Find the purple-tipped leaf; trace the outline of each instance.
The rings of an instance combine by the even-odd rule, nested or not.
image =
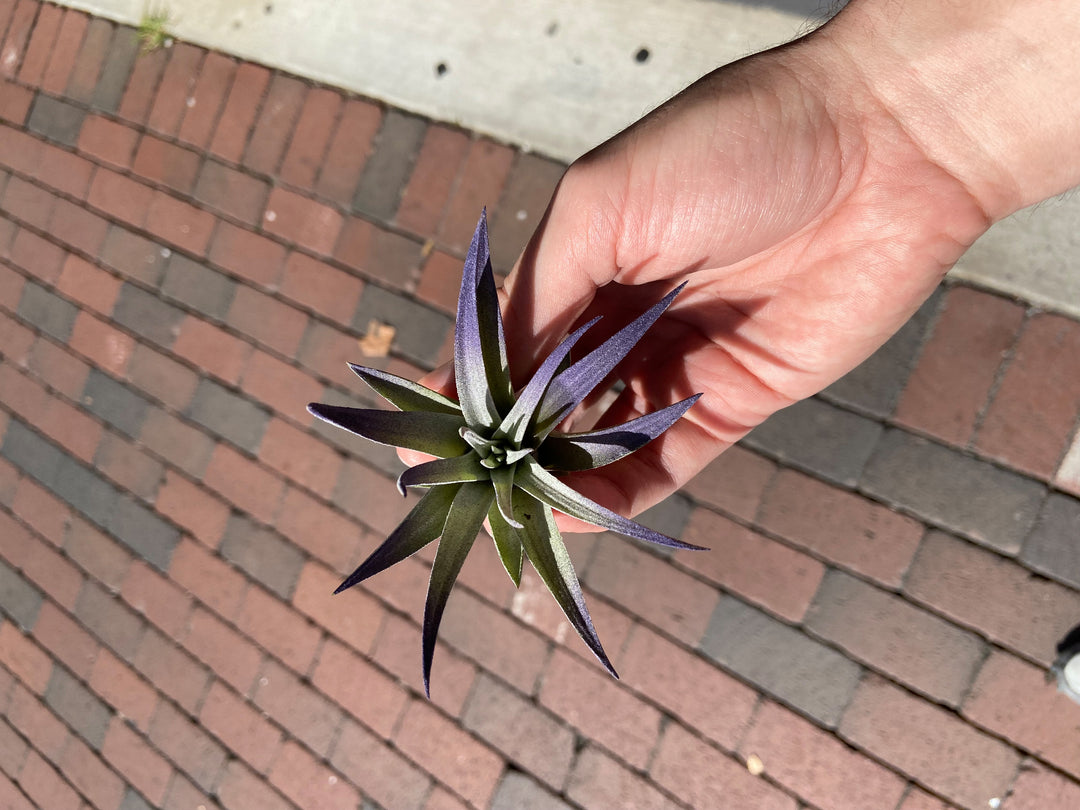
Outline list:
[[[516,586],[520,586],[523,556],[522,541],[517,529],[509,524],[496,504],[492,504],[488,511],[488,521],[495,544],[504,568]]]
[[[461,414],[461,409],[459,405],[443,395],[417,383],[383,371],[349,363],[349,368],[377,393],[402,411],[426,411],[450,414]]]
[[[538,460],[546,470],[575,471],[592,469],[612,463],[637,450],[666,431],[701,397],[700,393],[672,405],[617,426],[584,433],[560,435],[552,433],[541,445],[538,452]]]
[[[462,485],[454,499],[445,523],[431,573],[426,601],[422,634],[423,670],[423,680],[426,694],[430,697],[430,671],[437,634],[447,600],[466,557],[480,529],[493,498],[491,487],[486,484],[468,483]]]
[[[574,363],[553,380],[539,408],[537,423],[543,436],[555,427],[561,417],[578,404],[622,361],[630,350],[668,307],[685,286],[685,282],[673,290],[660,301],[587,355]]]
[[[676,540],[616,513],[587,498],[560,481],[531,458],[526,458],[518,467],[514,483],[534,497],[566,514],[591,524],[643,541],[679,549],[696,550],[708,550],[701,547]]]
[[[464,423],[461,414],[423,412],[389,411],[370,409],[361,409],[317,403],[308,405],[309,412],[321,419],[353,433],[382,444],[410,449],[442,457],[459,455],[470,449],[458,433]]]
[[[451,485],[430,489],[398,526],[378,548],[367,557],[364,561],[334,592],[339,593],[407,558],[441,535],[453,500],[461,486]]]
[[[590,617],[578,579],[570,558],[554,520],[550,507],[525,492],[518,490],[515,494],[515,512],[524,525],[524,530],[520,533],[526,554],[562,609],[571,625],[612,676],[618,676],[603,648]]]
[[[462,455],[437,459],[408,468],[398,478],[397,485],[400,492],[404,495],[407,487],[483,481],[487,481],[490,476],[490,470],[481,465],[479,457],[472,451]]]

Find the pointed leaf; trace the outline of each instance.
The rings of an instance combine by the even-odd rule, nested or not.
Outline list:
[[[487,266],[489,254],[486,212],[481,215],[464,264],[462,282],[459,294],[454,351],[454,370],[458,397],[466,422],[472,427],[492,428],[501,420],[488,382],[484,346],[500,339],[490,316],[480,319],[477,293],[481,275]]]
[[[401,561],[418,551],[441,534],[452,502],[461,486],[451,485],[444,487],[436,487],[428,491],[382,544],[350,575],[342,583],[334,592],[339,593]]]
[[[565,435],[551,434],[541,445],[538,452],[538,461],[547,470],[574,471],[592,469],[611,463],[635,451],[667,430],[701,397],[700,393],[672,405],[617,426],[595,431]]]
[[[597,348],[570,366],[553,380],[540,406],[536,423],[545,435],[558,423],[557,414],[564,414],[581,402],[615,367],[668,307],[685,286],[685,282],[673,290],[660,301]]]
[[[417,383],[383,371],[350,363],[348,367],[378,394],[402,411],[426,411],[451,414],[461,414],[461,409],[459,405],[443,395]]]
[[[563,611],[571,625],[604,666],[614,677],[618,676],[604,650],[591,620],[575,570],[549,507],[524,491],[517,490],[515,494],[515,511],[524,525],[524,531],[519,533],[528,557]]]
[[[535,420],[536,411],[539,404],[560,365],[572,348],[587,330],[600,319],[594,318],[564,339],[547,357],[518,396],[517,400],[498,429],[497,434],[508,437],[515,446],[520,445],[529,427]]]
[[[708,550],[702,547],[681,542],[615,513],[580,494],[553,476],[532,459],[527,457],[518,465],[515,477],[515,484],[538,499],[566,514],[597,526],[643,541],[680,549],[697,550]]]
[[[470,449],[458,432],[464,423],[462,415],[416,411],[388,411],[372,409],[361,409],[317,403],[308,405],[309,412],[321,419],[360,436],[383,444],[411,449],[441,457],[460,455]]]
[[[488,521],[492,532],[492,536],[505,569],[516,587],[520,586],[523,556],[522,551],[522,542],[517,530],[506,521],[497,504],[492,504],[488,511]]]
[[[480,463],[480,459],[473,451],[466,454],[425,462],[407,469],[399,477],[397,483],[398,488],[404,495],[407,487],[482,481],[488,481],[491,472]]]
[[[490,258],[485,261],[477,287],[477,312],[480,325],[485,369],[489,388],[496,408],[501,415],[507,413],[513,404],[514,398],[508,363],[503,325],[497,290]]]
[[[512,500],[514,473],[515,469],[513,465],[503,465],[490,470],[492,483],[494,488],[497,507],[504,519],[515,529],[523,528],[513,515],[513,507]]]
[[[466,557],[481,527],[484,517],[493,501],[493,492],[488,484],[462,484],[450,508],[432,568],[425,607],[422,637],[423,659],[423,678],[426,694],[430,697],[430,672],[436,637],[447,600]]]

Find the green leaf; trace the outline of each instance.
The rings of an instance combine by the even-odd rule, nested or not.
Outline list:
[[[515,513],[524,525],[524,531],[519,533],[528,557],[563,611],[571,625],[612,676],[618,676],[604,650],[591,620],[576,573],[553,517],[550,507],[520,489],[515,492]]]
[[[429,490],[381,545],[350,575],[345,579],[334,593],[339,593],[401,561],[418,551],[441,534],[454,498],[460,489],[456,484]]]
[[[501,560],[508,574],[516,587],[520,585],[523,558],[522,549],[522,542],[518,532],[504,517],[497,504],[492,504],[488,511],[488,521],[492,531],[492,536]]]
[[[458,432],[465,422],[460,414],[453,414],[412,411],[388,411],[373,409],[361,409],[317,403],[308,405],[309,412],[321,419],[360,436],[383,444],[411,449],[441,457],[454,456],[467,452],[469,448]]]
[[[466,557],[482,525],[484,517],[493,501],[493,492],[488,484],[468,483],[462,485],[454,499],[447,517],[432,569],[426,601],[422,635],[423,665],[423,678],[426,694],[430,697],[430,671],[437,634],[447,600]]]
[[[402,411],[426,411],[461,415],[461,408],[457,403],[441,394],[420,384],[386,372],[350,363],[349,368],[377,393]]]
[[[437,485],[468,482],[487,481],[490,477],[490,470],[483,466],[475,452],[470,451],[466,454],[422,463],[405,470],[399,477],[397,483],[399,491],[405,494],[407,487]]]
[[[522,529],[521,524],[514,518],[512,501],[513,485],[515,467],[511,465],[506,465],[490,469],[491,478],[494,489],[497,507],[504,519],[512,526],[517,529]]]

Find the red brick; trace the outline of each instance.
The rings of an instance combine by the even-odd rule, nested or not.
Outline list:
[[[89,21],[86,14],[68,8],[63,15],[58,34],[41,81],[41,88],[55,95],[61,95],[66,87],[81,43]]]
[[[739,748],[744,758],[754,754],[762,761],[767,775],[802,798],[817,806],[848,810],[861,810],[873,807],[896,807],[905,788],[904,780],[866,757],[850,749],[836,738],[790,711],[772,702],[764,702],[756,716],[753,726]]]
[[[169,59],[170,51],[163,48],[143,55],[136,60],[117,113],[118,117],[139,125],[146,123],[155,99],[155,92]]]
[[[200,156],[192,151],[164,141],[147,133],[141,138],[132,166],[134,173],[153,182],[163,185],[182,194],[188,194],[193,189],[200,162]]]
[[[85,120],[81,130],[78,142],[79,150],[101,162],[123,169],[130,168],[138,136],[137,131],[121,123],[114,122],[98,115],[90,115]]]
[[[343,224],[343,217],[335,209],[277,186],[271,192],[263,219],[263,227],[267,232],[275,234],[286,240],[323,255],[328,255],[332,253]]]
[[[224,381],[233,385],[237,382],[252,350],[249,344],[196,316],[188,315],[181,324],[179,334],[172,348],[175,354]]]
[[[11,810],[34,810],[29,800],[7,776],[0,773],[0,801],[3,805]]]
[[[348,379],[347,363],[363,358],[357,339],[334,327],[315,321],[311,325],[304,339],[299,359],[302,364],[324,378],[335,380]]]
[[[1080,403],[1080,324],[1060,316],[1043,313],[1034,316],[1026,325],[1018,342],[1012,359],[979,428],[975,443],[977,451],[1020,470],[1044,479],[1051,477],[1072,433]]]
[[[2,55],[0,55],[0,75],[10,78],[15,76],[25,50],[39,5],[38,0],[17,0],[7,28],[7,34],[3,41]]]
[[[18,177],[12,175],[4,189],[2,208],[23,222],[30,224],[41,230],[47,230],[56,199],[50,192]]]
[[[127,379],[140,389],[173,408],[181,411],[187,407],[197,386],[198,375],[172,358],[142,343],[136,343],[127,370]]]
[[[92,580],[87,580],[84,584],[73,612],[82,624],[117,654],[129,661],[138,651],[141,639],[150,631],[144,621],[113,594],[108,592]]]
[[[169,574],[172,579],[187,589],[203,602],[223,617],[230,620],[234,618],[239,608],[240,602],[247,584],[243,576],[220,558],[186,537],[178,545],[174,551]]]
[[[191,615],[187,634],[183,641],[185,648],[209,666],[215,674],[243,694],[247,694],[251,688],[259,669],[262,656],[256,647],[207,611],[197,608]]]
[[[23,367],[27,364],[31,347],[36,339],[34,333],[20,322],[10,317],[4,313],[0,312],[0,342],[4,347],[4,353],[9,362],[15,363]]]
[[[332,764],[343,773],[365,794],[384,807],[418,808],[430,789],[431,781],[428,776],[399,754],[358,724],[346,720],[335,747]]]
[[[439,125],[432,125],[427,128],[424,140],[416,160],[411,176],[405,189],[395,219],[397,225],[425,236],[436,233],[470,145],[468,136],[463,132]]]
[[[157,237],[188,252],[201,256],[205,254],[215,223],[213,215],[160,191],[155,193],[147,211],[146,228]]]
[[[122,718],[114,715],[102,747],[102,755],[127,781],[155,805],[161,805],[173,771],[169,763],[151,748],[147,741],[129,727]]]
[[[208,798],[207,792],[203,792],[189,781],[183,775],[177,774],[171,784],[162,810],[204,810],[222,810],[217,803]],[[261,805],[261,810],[272,810],[272,805]]]
[[[351,216],[345,224],[334,253],[337,259],[367,276],[380,280],[399,289],[411,291],[415,288],[419,272],[421,253],[419,244],[403,236],[375,226],[363,219]]]
[[[450,201],[439,235],[443,244],[452,249],[463,252],[471,240],[479,211],[487,204],[490,213],[500,196],[513,161],[514,151],[508,147],[483,139],[473,140],[460,176],[461,180],[455,189]]]
[[[938,532],[930,532],[927,537],[905,582],[905,594],[954,621],[974,629],[991,640],[1049,665],[1053,659],[1056,642],[1073,626],[1080,611],[1080,594],[1063,586],[1032,574],[1020,565],[969,543]],[[987,598],[987,594],[996,594],[994,599]]]
[[[42,4],[18,75],[19,81],[32,86],[40,84],[45,73],[60,27],[64,12],[61,7],[49,4]]]
[[[161,463],[147,454],[143,448],[116,434],[105,433],[95,458],[97,468],[121,488],[129,491],[148,502],[153,500],[163,477],[163,468]]]
[[[267,238],[236,227],[226,222],[219,222],[211,247],[209,257],[211,261],[228,270],[263,287],[275,289],[280,281],[285,254],[285,249]]]
[[[260,173],[271,175],[275,173],[280,163],[308,89],[297,79],[281,74],[275,74],[270,84],[268,92],[250,139],[244,152],[243,165]]]
[[[669,563],[635,547],[625,540],[611,536],[602,536],[586,576],[590,588],[609,598],[683,642],[694,646],[702,637],[718,598],[717,590],[678,570]]]
[[[435,786],[424,806],[424,810],[466,810],[466,805],[460,800],[439,785]]]
[[[209,148],[214,155],[237,164],[242,157],[248,136],[270,77],[270,73],[266,68],[244,61],[237,68],[234,79],[227,96]]]
[[[28,365],[29,370],[51,387],[69,398],[76,399],[80,397],[89,372],[89,365],[78,359],[43,336],[37,339],[32,350]]]
[[[129,569],[124,581],[121,592],[123,599],[134,609],[143,615],[165,633],[174,638],[179,638],[183,635],[192,606],[192,598],[166,578],[157,573],[140,560],[136,560]]]
[[[33,98],[33,93],[29,89],[15,84],[5,79],[0,79],[0,120],[6,121],[19,126],[23,125],[26,120]]]
[[[485,600],[501,608],[509,607],[518,594],[503,565],[493,541],[488,541],[488,537],[482,536],[477,539],[470,551],[458,576],[458,583],[483,596]],[[437,544],[431,544],[420,551],[419,556],[430,563],[434,560]]]
[[[39,807],[51,810],[79,810],[80,798],[73,788],[34,750],[30,750],[19,775],[19,782],[28,795]]]
[[[12,512],[26,522],[29,526],[55,546],[61,546],[64,537],[66,521],[71,510],[61,501],[30,478],[23,478],[18,483],[12,505]],[[24,556],[23,562],[24,567],[28,562],[29,556]]]
[[[113,590],[118,589],[131,559],[131,555],[114,541],[82,519],[74,516],[67,534],[64,547],[68,556],[104,586]]]
[[[382,111],[371,103],[356,99],[349,99],[345,103],[320,173],[316,189],[318,194],[343,205],[351,204],[365,162],[370,153],[373,140],[382,120]]]
[[[181,119],[187,108],[187,101],[194,89],[205,52],[186,43],[176,43],[170,50],[169,62],[166,66],[147,120],[147,127],[168,136],[175,136],[179,128]]]
[[[238,760],[231,760],[223,775],[219,786],[215,792],[227,810],[291,810],[294,806],[269,786],[265,779],[254,774]]]
[[[97,255],[105,240],[109,226],[106,220],[69,201],[57,200],[50,222],[50,234],[67,245],[89,255]],[[118,279],[80,260],[79,286],[76,292],[86,297],[83,303],[102,312],[110,311],[119,287]],[[82,268],[89,268],[88,272],[82,272]]]
[[[319,629],[278,599],[257,586],[251,585],[246,591],[236,619],[237,627],[274,656],[301,675],[307,673],[314,659],[321,635]]]
[[[342,104],[341,94],[335,90],[316,88],[308,91],[280,171],[280,177],[287,183],[309,190],[313,188],[317,172],[320,166]]]
[[[298,310],[248,286],[240,286],[236,291],[227,318],[229,325],[279,353],[291,357],[295,355],[307,326],[308,317]]]
[[[357,558],[357,548],[374,549],[375,538],[369,536],[358,526],[322,503],[294,487],[288,487],[275,527],[296,545],[305,550],[343,576],[351,570],[350,565]],[[262,449],[267,447],[265,436]]]
[[[91,100],[111,43],[113,32],[112,24],[101,18],[96,17],[91,19],[66,88],[66,96],[87,105]]]
[[[200,787],[205,790],[212,789],[223,770],[226,758],[225,752],[207,733],[167,702],[161,702],[152,722],[149,734],[150,740]]]
[[[37,619],[34,625],[34,637],[40,644],[73,672],[78,678],[87,679],[99,650],[99,644],[79,625],[50,601],[44,601],[42,605]]]
[[[10,361],[0,366],[0,390],[4,390],[4,403],[8,409],[22,416],[27,421],[33,423],[44,409],[49,397],[47,393],[38,383],[9,365]]]
[[[350,324],[363,288],[363,281],[358,278],[296,251],[289,254],[281,289],[282,294],[322,315],[345,325]]]
[[[417,297],[447,312],[455,312],[460,288],[461,263],[459,259],[440,251],[434,251],[424,264],[416,293]]]
[[[919,788],[912,785],[898,809],[899,810],[950,810],[950,808],[942,801],[932,796]]]
[[[22,130],[0,124],[0,154],[3,165],[30,176],[35,176],[40,166],[41,155],[45,147],[43,143]]]
[[[590,745],[579,753],[574,771],[571,775],[565,792],[568,797],[588,810],[606,810],[611,807],[630,808],[637,810],[675,810],[678,806],[644,778],[620,764],[600,750]]]
[[[80,200],[85,199],[95,167],[94,164],[84,158],[51,144],[41,144],[41,164],[36,173],[36,179],[43,184]]]
[[[134,660],[135,667],[160,691],[169,697],[188,712],[194,713],[202,698],[208,681],[207,671],[188,654],[176,647],[157,631],[150,630],[144,634]]]
[[[207,160],[203,163],[194,192],[195,198],[210,208],[239,220],[250,226],[257,226],[261,221],[269,191],[269,185],[264,181],[216,162]]]
[[[13,312],[17,310],[25,285],[25,276],[4,264],[0,264],[0,301],[8,310]],[[17,227],[8,220],[2,220],[5,224],[5,231],[0,237],[0,241],[3,245],[3,251],[0,255],[6,256],[6,249]]]
[[[1021,770],[1004,805],[1009,810],[1049,810],[1049,808],[1064,808],[1080,806],[1080,787],[1074,782],[1036,763],[1032,763]],[[906,806],[901,810],[908,810]]]
[[[332,496],[342,462],[340,455],[314,436],[298,429],[276,417],[269,424],[260,445],[259,456],[261,461],[296,482],[328,498]]]
[[[105,765],[100,758],[79,739],[72,738],[64,751],[59,764],[61,771],[72,785],[91,801],[94,807],[103,808],[114,808],[119,806],[125,790],[123,781]]]
[[[314,621],[361,653],[371,652],[382,621],[384,610],[376,600],[359,588],[352,588],[336,595],[332,592],[340,583],[340,577],[314,562],[309,562],[302,569],[292,600],[295,607]]]
[[[1024,307],[990,294],[964,287],[956,287],[949,292],[932,335],[910,377],[897,407],[896,418],[900,423],[951,443],[965,445],[971,437],[977,417],[985,402],[1004,354],[1012,344],[1023,318]]]
[[[839,727],[841,736],[948,799],[961,805],[985,807],[989,799],[1004,796],[1016,772],[1020,757],[1013,749],[969,726],[953,714],[919,699],[876,676],[864,677]]]
[[[295,675],[271,659],[264,668],[253,698],[256,705],[298,739],[322,757],[327,755],[341,721],[342,713],[338,708]]]
[[[395,738],[397,746],[415,761],[424,763],[427,770],[475,806],[487,807],[503,768],[503,761],[497,754],[471,737],[423,701],[415,699],[408,707]]]
[[[214,681],[203,703],[199,716],[200,724],[257,771],[261,773],[266,773],[274,759],[282,740],[282,733],[242,698],[219,681]]]
[[[241,380],[241,387],[244,392],[292,419],[310,422],[311,418],[306,412],[306,404],[321,399],[324,388],[306,372],[288,364],[256,348],[253,353]]]
[[[62,249],[26,229],[20,228],[16,232],[10,251],[10,260],[14,265],[47,282],[53,282],[59,277],[65,255]]]
[[[314,686],[341,706],[353,717],[358,718],[369,728],[386,738],[390,737],[408,700],[408,692],[394,680],[375,667],[365,658],[357,655],[333,639],[327,639],[322,648],[311,679]]]
[[[4,622],[0,627],[0,662],[20,681],[33,691],[39,695],[43,694],[52,670],[52,663],[48,655],[32,640],[25,636],[10,622]]]
[[[228,505],[172,470],[166,472],[165,480],[155,499],[155,506],[158,511],[188,531],[207,547],[216,549],[223,535],[230,511]],[[173,557],[173,568],[177,564]]]
[[[285,744],[270,774],[269,781],[299,806],[309,810],[352,810],[360,804],[360,796],[354,787],[331,772],[325,765],[318,761],[293,741]]]
[[[65,725],[37,696],[28,691],[21,683],[16,682],[10,692],[10,700],[6,711],[7,717],[11,724],[22,733],[33,747],[54,762],[58,760],[66,745],[70,734]]]
[[[87,200],[89,204],[125,222],[140,228],[146,219],[148,209],[155,195],[151,188],[105,168],[101,167],[95,173],[88,194]]]
[[[158,699],[155,689],[119,659],[106,649],[102,649],[98,653],[89,676],[88,682],[91,688],[118,712],[120,716],[132,722],[136,727],[145,732],[149,727]]]
[[[103,321],[86,311],[80,311],[75,321],[69,341],[72,349],[88,359],[96,366],[104,369],[117,376],[124,376],[135,347],[135,341],[131,336],[116,329],[109,323]]]
[[[1075,712],[1069,698],[1046,685],[1044,671],[1004,652],[994,651],[985,662],[973,687],[964,702],[963,715],[976,724],[1007,739],[1019,747],[1032,751],[1045,761],[1058,767],[1076,777],[1080,774],[1080,742],[1077,738]]]
[[[236,68],[236,62],[226,55],[212,51],[207,53],[197,79],[188,99],[178,135],[179,140],[201,149],[205,148],[209,142],[227,93],[232,83]]]
[[[265,523],[272,523],[284,489],[283,481],[225,445],[217,444],[205,474],[204,483],[221,494],[227,500]]]
[[[121,282],[115,277],[73,254],[69,254],[65,262],[60,276],[57,282],[57,290],[69,298],[105,316],[110,314],[117,298]]]

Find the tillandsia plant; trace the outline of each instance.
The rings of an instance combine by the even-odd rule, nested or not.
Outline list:
[[[373,441],[431,454],[438,458],[406,469],[396,483],[403,496],[409,487],[425,488],[425,494],[384,542],[338,587],[339,593],[415,553],[434,540],[441,537],[432,567],[423,621],[422,660],[425,689],[430,696],[430,671],[437,633],[447,598],[486,517],[501,561],[515,585],[520,585],[523,557],[527,556],[579,635],[612,675],[618,677],[602,646],[589,615],[577,576],[553,516],[552,509],[632,538],[671,547],[700,550],[627,519],[581,495],[557,477],[556,473],[593,469],[619,460],[661,434],[684,414],[700,394],[618,426],[581,433],[561,433],[556,428],[617,365],[677,296],[680,286],[584,357],[571,363],[570,350],[598,318],[573,331],[544,360],[526,385],[515,393],[511,384],[502,321],[489,252],[486,215],[482,213],[466,258],[459,297],[454,347],[454,373],[458,402],[412,381],[378,370],[350,364],[350,369],[399,410],[358,409],[324,404],[309,404],[312,415]]]

